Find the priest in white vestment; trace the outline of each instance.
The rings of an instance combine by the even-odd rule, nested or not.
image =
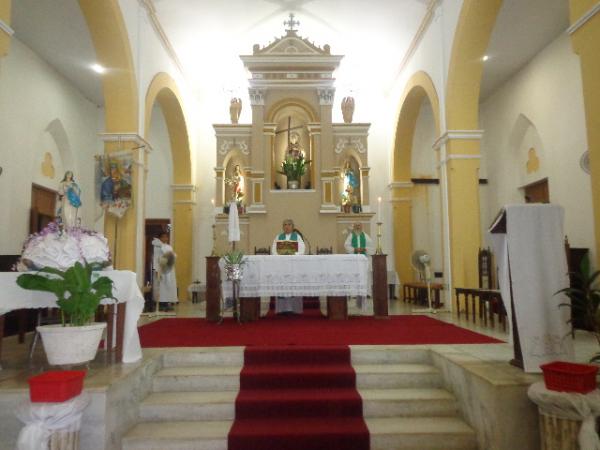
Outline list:
[[[158,292],[158,299],[155,295],[155,301],[157,300],[161,303],[165,304],[167,309],[171,309],[173,303],[178,303],[175,266],[176,255],[169,243],[169,237],[168,233],[161,233],[159,238],[154,238],[152,242],[154,249],[153,259],[154,281],[154,286],[155,292]]]
[[[305,245],[301,235],[296,231],[294,231],[294,222],[290,219],[283,220],[283,232],[277,235],[273,241],[271,254],[276,255],[303,255],[305,252]],[[276,313],[294,313],[301,314],[303,311],[303,297],[276,297]]]
[[[347,254],[363,254],[367,256],[373,253],[373,242],[369,235],[363,231],[361,222],[355,222],[351,233],[349,233],[345,241],[344,247]],[[367,308],[368,305],[366,296],[356,296],[356,307],[364,314],[368,313]]]

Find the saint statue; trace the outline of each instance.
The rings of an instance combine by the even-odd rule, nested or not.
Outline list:
[[[344,123],[352,123],[352,120],[355,106],[355,102],[353,97],[344,97],[341,104],[341,107]]]
[[[290,156],[294,159],[298,159],[302,155],[303,157],[303,150],[300,143],[300,135],[296,132],[291,132],[289,138],[288,156]]]
[[[242,102],[240,98],[235,98],[235,97],[231,99],[230,104],[230,115],[231,123],[234,124],[238,124],[238,121],[241,113],[242,107]]]
[[[58,216],[65,227],[70,228],[77,226],[78,210],[82,204],[80,198],[81,190],[75,181],[72,171],[67,171],[59,185],[59,205]]]
[[[232,200],[238,203],[241,203],[241,200],[244,195],[244,187],[245,183],[243,174],[242,174],[240,166],[236,164],[232,175],[230,178],[226,178],[225,182],[232,187]]]

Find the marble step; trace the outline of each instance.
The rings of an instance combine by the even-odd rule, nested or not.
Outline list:
[[[156,392],[149,395],[140,405],[140,420],[149,422],[154,421],[210,421],[233,420],[235,416],[235,402],[237,391],[207,392]]]
[[[416,389],[358,389],[363,401],[363,415],[365,418],[378,417],[407,417],[456,416],[458,413],[458,405],[453,395],[449,392],[443,389]]]
[[[356,373],[356,387],[359,389],[385,389],[408,388],[437,388],[442,386],[442,377],[440,371],[431,365],[425,364],[358,364],[353,366]]]
[[[153,392],[207,391],[238,391],[240,386],[240,376],[241,366],[212,366],[208,367],[196,366],[190,367],[173,367],[163,369],[157,372],[153,380]]]
[[[163,368],[176,367],[205,366],[242,366],[244,362],[244,351],[243,347],[220,347],[203,350],[194,349],[175,351],[170,351],[163,354]]]
[[[371,450],[477,450],[477,445],[475,435],[472,429],[460,419],[444,417],[416,418],[367,418],[366,422],[370,432]],[[136,425],[126,433],[122,440],[122,450],[227,450],[227,436],[233,421],[178,421],[161,423],[146,422]]]
[[[400,348],[396,346],[351,346],[351,361],[353,365],[366,364],[393,364],[404,363],[431,364],[431,357],[429,349],[425,348],[408,348],[404,347]]]
[[[142,422],[131,428],[122,438],[122,450],[227,450],[227,437],[233,421],[180,421],[176,422]]]
[[[365,418],[371,439],[370,450],[478,450],[476,436],[472,428],[467,425],[463,420],[455,417],[395,417],[391,418]]]

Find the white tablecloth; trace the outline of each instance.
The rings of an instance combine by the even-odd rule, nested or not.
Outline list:
[[[240,285],[240,297],[297,296],[348,296],[367,295],[368,289],[368,259],[365,255],[336,254],[332,255],[293,255],[289,256],[275,255],[258,255],[246,256],[243,268],[243,278]],[[222,285],[224,298],[232,296],[232,287],[222,273]],[[223,259],[219,263],[223,268]]]
[[[135,273],[130,271],[119,271],[114,270],[98,272],[100,275],[109,277],[114,283],[113,293],[120,303],[127,302],[124,331],[123,352],[123,362],[128,363],[140,360],[142,356],[141,347],[137,327],[137,323],[144,307],[144,299],[137,284]],[[22,273],[16,272],[0,272],[0,315],[12,310],[24,308],[39,308],[56,307],[56,299],[54,295],[49,293],[21,289],[16,283],[16,278]],[[112,303],[112,300],[103,300],[104,304]]]

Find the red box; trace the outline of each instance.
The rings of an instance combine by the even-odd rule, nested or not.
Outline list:
[[[63,402],[75,397],[81,393],[83,386],[83,381],[87,371],[49,371],[29,378],[28,380],[30,387],[30,396],[31,402]]]
[[[580,364],[560,361],[556,361],[539,366],[543,372],[546,388],[550,390],[565,392],[575,392],[584,394],[595,390],[597,386],[596,381],[596,375],[598,371],[598,366],[586,364]]]

